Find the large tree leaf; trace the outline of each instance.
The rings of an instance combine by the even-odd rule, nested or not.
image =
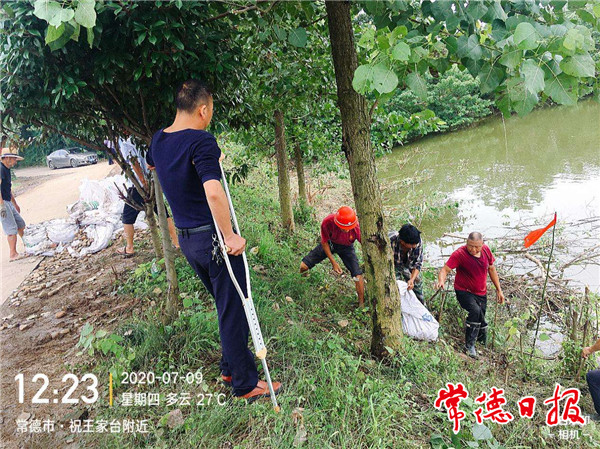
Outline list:
[[[505,66],[512,70],[514,70],[520,63],[522,59],[523,55],[523,50],[518,48],[510,47],[506,48],[499,60],[500,64]]]
[[[426,82],[422,76],[417,72],[411,72],[406,78],[406,83],[408,87],[412,90],[415,95],[424,101],[427,99],[427,86]]]
[[[537,93],[543,90],[545,85],[544,80],[544,71],[540,67],[534,60],[528,59],[521,64],[520,72],[525,81],[525,86],[529,91],[533,93]]]
[[[46,44],[53,42],[61,37],[65,30],[65,28],[64,24],[62,24],[58,27],[50,26],[48,26],[45,39]]]
[[[448,17],[453,15],[452,6],[452,1],[437,1],[433,3],[430,3],[431,9],[431,13],[435,19],[439,22],[446,20]]]
[[[467,38],[467,36],[462,36],[458,39],[457,44],[457,50],[459,57],[463,58],[467,58],[475,60],[481,59],[482,54],[482,50],[479,44],[479,39],[477,35],[473,34]]]
[[[307,34],[304,28],[299,27],[289,32],[289,35],[288,39],[291,44],[297,47],[305,47],[307,42]]]
[[[94,33],[93,28],[87,28],[87,41],[90,47],[91,48],[92,48],[94,40]]]
[[[95,25],[96,19],[95,4],[95,0],[80,0],[80,1],[74,15],[76,21],[82,26],[86,28],[93,28]]]
[[[577,78],[572,77],[563,73],[546,81],[544,91],[548,95],[558,104],[569,105],[573,105],[577,103]]]
[[[464,59],[463,62],[469,73],[475,78],[477,77],[482,68],[484,64],[483,60]]]
[[[429,56],[429,50],[421,46],[417,46],[412,48],[409,60],[411,63],[416,64],[425,59]]]
[[[392,53],[392,57],[397,60],[404,61],[408,61],[411,51],[409,45],[404,42],[400,42],[393,48]]]
[[[489,440],[493,438],[493,436],[489,428],[486,426],[482,424],[475,423],[473,426],[472,433],[475,440]]]
[[[539,99],[536,93],[530,91],[526,88],[524,80],[517,78],[512,78],[507,83],[507,91],[511,101],[512,106],[519,116],[523,116],[531,112],[538,102]]]
[[[564,73],[577,77],[594,77],[595,73],[595,65],[593,60],[590,55],[586,53],[587,54],[578,54],[565,58],[560,62],[560,66]]]
[[[361,37],[358,42],[357,45],[362,48],[369,49],[373,48],[373,47],[375,40],[375,30],[371,28],[370,28],[368,29],[367,29],[363,32]]]
[[[478,20],[482,18],[486,13],[488,9],[484,4],[483,0],[470,0],[467,9],[467,14],[474,20]],[[441,2],[444,3],[450,3],[448,2]]]
[[[574,54],[577,50],[590,51],[594,51],[596,45],[590,29],[582,25],[578,25],[569,29],[565,35],[563,42],[563,47],[571,52],[570,54]]]
[[[64,47],[69,40],[72,36],[75,30],[73,26],[68,23],[63,23],[58,27],[48,26],[46,37],[46,42],[51,50],[54,51]]]
[[[41,0],[37,0],[34,4],[34,15],[40,19],[48,21],[62,9],[59,3],[55,1]]]
[[[373,66],[369,64],[365,64],[358,67],[355,72],[352,83],[354,90],[359,93],[364,94],[369,91],[373,81]]]
[[[4,4],[6,5],[2,5],[2,8],[8,17],[12,19],[13,18],[15,18],[15,14],[13,9],[8,5]]]
[[[568,30],[563,41],[563,45],[567,50],[574,51],[578,49],[583,48],[584,42],[584,36],[577,28],[573,28]]]
[[[74,10],[67,8],[62,8],[53,15],[53,16],[49,18],[48,23],[53,26],[60,26],[61,23],[70,21],[74,16]]]
[[[451,53],[457,53],[458,46],[457,39],[453,36],[448,36],[445,40],[446,46]]]
[[[79,24],[73,19],[68,23],[74,27],[74,31],[70,39],[76,42],[79,40],[80,32],[80,24]]]
[[[583,21],[588,23],[594,26],[597,22],[596,17],[591,13],[583,9],[579,9],[578,11],[577,9],[577,14]]]
[[[532,25],[526,22],[521,22],[517,27],[513,36],[514,42],[520,49],[526,50],[530,50],[534,49],[538,46],[537,41],[539,37],[538,33]]]
[[[492,66],[489,64],[485,64],[478,75],[478,79],[480,83],[480,89],[482,94],[486,94],[494,91],[498,86],[504,77],[504,72],[501,68]]]
[[[491,35],[493,39],[497,42],[499,42],[503,40],[507,37],[508,33],[505,22],[499,19],[494,19],[492,22],[492,28]]]
[[[381,94],[392,92],[398,84],[398,79],[397,75],[384,64],[377,64],[373,69],[373,87]]]
[[[275,34],[279,40],[285,41],[287,38],[287,32],[279,26],[275,25],[273,29]]]
[[[456,15],[452,15],[447,18],[445,22],[446,26],[447,29],[452,33],[457,30],[460,24],[460,18]]]
[[[497,99],[495,103],[498,109],[502,112],[503,116],[507,118],[510,117],[511,113],[510,100],[509,96],[506,94],[501,97]]]
[[[487,23],[492,23],[496,19],[503,21],[507,19],[507,15],[503,8],[499,0],[494,0],[494,2],[488,7],[487,11],[482,20]]]

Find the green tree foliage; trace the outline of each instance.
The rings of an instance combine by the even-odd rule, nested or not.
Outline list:
[[[216,113],[240,114],[239,73],[232,69],[240,57],[241,50],[234,37],[231,18],[212,20],[227,11],[222,4],[179,2],[133,2],[129,3],[95,2],[96,22],[87,34],[94,38],[85,40],[76,32],[60,45],[46,45],[57,19],[42,7],[56,3],[39,0],[34,6],[25,2],[5,2],[2,7],[11,12],[3,22],[0,58],[2,65],[4,123],[11,118],[23,123],[36,123],[55,125],[100,144],[110,130],[117,129],[117,135],[127,131],[148,144],[151,134],[172,119],[174,92],[177,85],[189,77],[201,77],[215,88],[219,105],[224,108]],[[68,21],[60,24],[58,28],[70,26]],[[66,18],[71,14],[61,13],[60,18]]]
[[[329,54],[329,43],[324,21],[325,13],[323,6],[315,2],[305,1],[274,3],[269,14],[238,28],[240,32],[238,39],[244,42],[244,69],[246,76],[244,83],[245,98],[252,126],[235,126],[239,140],[253,150],[260,149],[262,153],[273,154],[274,132],[273,111],[278,108],[283,111],[285,124],[290,147],[299,140],[302,144],[304,154],[310,158],[324,156],[331,150],[331,142],[339,133],[339,113],[336,108],[333,88],[334,77]]]
[[[363,2],[364,12],[372,18],[373,26],[363,33],[358,43],[364,62],[356,70],[353,85],[361,94],[374,93],[381,103],[387,101],[398,86],[407,88],[424,101],[427,97],[426,72],[436,76],[456,63],[477,78],[483,94],[493,94],[497,106],[505,115],[514,112],[524,116],[538,104],[550,100],[559,104],[575,104],[582,87],[595,78],[597,68],[591,54],[596,50],[591,32],[599,26],[600,10],[595,2],[543,0],[539,2],[487,0],[420,2],[398,0],[391,2]]]
[[[466,126],[484,117],[491,115],[493,102],[481,94],[478,81],[465,71],[460,71],[456,65],[436,79],[427,71],[424,76],[427,97],[423,100],[411,90],[397,90],[394,95],[381,109],[389,112],[380,112],[373,118],[372,135],[376,151],[389,150],[395,145],[402,144],[433,132],[451,130]],[[398,132],[394,133],[390,132],[393,128],[394,120],[398,125]]]

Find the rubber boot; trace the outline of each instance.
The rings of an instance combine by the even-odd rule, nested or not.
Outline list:
[[[480,327],[479,332],[477,339],[477,342],[482,343],[485,347],[487,343],[488,330],[488,326],[486,325],[487,326]]]
[[[475,348],[475,343],[477,339],[480,327],[480,323],[475,323],[466,321],[465,332],[465,353],[469,356],[476,359],[478,357]]]

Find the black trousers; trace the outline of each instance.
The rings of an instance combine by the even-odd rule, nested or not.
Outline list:
[[[482,328],[488,325],[485,320],[485,316],[487,305],[487,296],[481,296],[465,291],[459,290],[455,290],[456,296],[460,306],[468,312],[467,321],[474,323],[481,323]]]
[[[222,358],[220,367],[223,375],[232,376],[233,393],[237,396],[243,395],[253,390],[258,382],[258,375],[253,353],[248,348],[249,329],[242,302],[234,286],[224,261],[213,258],[213,242],[216,237],[211,231],[179,236],[179,244],[184,255],[209,292],[214,297],[217,310],[222,350]],[[246,276],[242,256],[224,256],[229,258],[235,277],[246,295]]]
[[[595,410],[597,414],[600,414],[600,369],[592,370],[587,373],[586,378],[590,392],[594,405]]]
[[[124,203],[121,219],[123,224],[135,224],[138,216],[141,211],[133,207],[126,203]],[[127,189],[127,195],[129,200],[136,203],[143,208],[144,202],[142,197],[135,187],[131,187]],[[167,218],[171,217],[170,216],[165,204],[166,214]],[[154,206],[154,212],[158,215],[157,205]]]
[[[330,247],[332,254],[338,254],[342,260],[343,264],[350,272],[353,278],[363,274],[353,245],[342,245],[329,242]],[[319,242],[316,247],[307,254],[302,260],[311,270],[314,266],[327,258],[326,254],[321,243]]]

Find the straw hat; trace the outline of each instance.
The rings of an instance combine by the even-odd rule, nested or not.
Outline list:
[[[6,147],[2,148],[1,152],[1,156],[0,156],[2,159],[6,157],[13,157],[17,159],[18,160],[23,160],[24,158],[18,155],[18,150]]]

